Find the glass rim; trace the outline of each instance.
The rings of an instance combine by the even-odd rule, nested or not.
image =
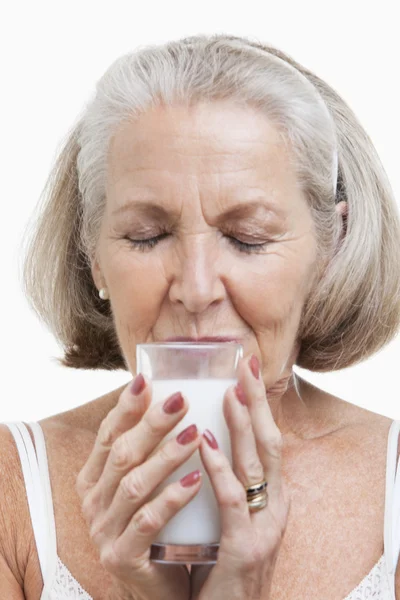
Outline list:
[[[225,347],[228,345],[234,346],[233,345],[244,347],[242,343],[232,340],[224,342],[167,342],[138,343],[136,347],[144,348],[155,347],[166,347],[168,346],[190,348],[218,347],[220,346]]]

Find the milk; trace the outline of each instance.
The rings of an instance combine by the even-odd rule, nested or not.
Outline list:
[[[172,379],[152,381],[152,403],[164,401],[174,393],[180,391],[187,399],[189,406],[187,413],[173,430],[163,438],[162,445],[168,440],[175,437],[184,429],[192,424],[196,424],[200,435],[205,429],[209,429],[214,435],[222,452],[226,455],[232,465],[229,429],[226,424],[222,407],[224,395],[228,387],[237,383],[237,379]],[[177,544],[181,545],[218,543],[220,539],[220,526],[219,507],[211,483],[201,460],[200,453],[197,449],[194,454],[168,477],[164,481],[153,493],[150,498],[159,494],[161,490],[169,484],[177,481],[185,475],[197,469],[202,472],[202,480],[201,487],[196,496],[171,519],[160,533],[155,542],[162,544]]]

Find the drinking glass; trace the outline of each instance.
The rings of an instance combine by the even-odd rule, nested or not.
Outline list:
[[[152,455],[169,439],[174,438],[181,431],[193,423],[197,425],[200,434],[206,429],[210,430],[216,438],[220,448],[232,464],[229,430],[224,417],[222,407],[224,395],[228,387],[237,383],[237,369],[239,358],[243,356],[243,348],[241,344],[234,342],[211,343],[207,342],[172,342],[166,343],[137,344],[137,372],[146,376],[152,381],[152,403],[163,401],[179,390],[188,400],[189,410],[175,428],[164,437],[162,443],[155,448]],[[194,498],[173,517],[161,531],[151,548],[150,559],[156,562],[172,564],[208,564],[217,562],[220,534],[220,524],[219,507],[210,481],[197,450],[188,460],[179,467],[156,488],[150,496],[150,500],[159,494],[167,485],[178,480],[188,473],[197,469],[202,472],[202,481],[200,489]]]

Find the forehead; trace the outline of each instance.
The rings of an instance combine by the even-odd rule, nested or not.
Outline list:
[[[296,204],[295,213],[300,209],[298,197],[300,193],[294,172],[290,164],[291,156],[279,132],[261,112],[251,107],[223,101],[190,106],[154,107],[133,120],[122,122],[110,144],[107,184],[108,208],[112,214],[118,213],[121,208],[137,201],[153,202],[161,205],[171,212],[179,212],[181,205],[193,211],[199,197],[207,214],[211,215],[227,208],[234,202],[244,203],[262,199],[275,214],[287,214],[289,205]]]
[[[251,107],[238,105],[224,101],[197,104],[191,107],[179,106],[157,106],[140,115],[136,120],[123,122],[111,140],[109,156],[109,166],[114,176],[123,176],[133,170],[150,169],[167,170],[171,172],[183,171],[188,174],[233,173],[238,170],[253,170],[258,167],[265,169],[271,169],[275,163],[282,163],[286,157],[286,149],[279,133],[263,114]]]

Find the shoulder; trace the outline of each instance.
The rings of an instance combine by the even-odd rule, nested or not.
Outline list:
[[[53,488],[53,495],[57,497],[58,492],[63,498],[66,493],[74,496],[75,490],[74,482],[77,475],[87,460],[89,455],[92,450],[100,427],[103,420],[116,404],[122,391],[127,386],[122,386],[84,404],[62,413],[56,414],[39,421],[44,436],[50,476]]]
[[[54,478],[58,480],[57,475],[62,472],[65,477],[69,474],[76,475],[87,459],[89,454],[93,447],[99,429],[103,420],[115,405],[124,386],[75,408],[49,417],[39,421],[42,430],[44,435],[50,472],[54,472]]]
[[[82,435],[86,433],[97,434],[102,421],[118,401],[120,395],[126,386],[126,383],[122,386],[110,391],[99,397],[86,403],[67,411],[53,415],[39,422],[43,429],[48,428],[53,428],[56,430],[65,427],[70,431],[75,431]]]
[[[387,478],[388,460],[395,460],[396,466],[400,462],[400,435],[396,436],[389,446],[389,436],[393,423],[398,420],[355,406],[352,410],[354,418],[351,422],[344,437],[343,447],[339,446],[341,459],[340,466],[345,467],[346,461],[350,461],[354,466],[350,468],[350,472],[353,476],[351,481],[354,486],[350,486],[348,480],[344,479],[345,486],[343,490],[346,501],[355,490],[354,503],[363,506],[358,498],[362,498],[363,504],[366,498],[370,513],[369,523],[373,522],[374,515],[380,515],[376,530],[383,545],[383,528],[387,497]],[[397,593],[396,597],[400,598],[400,560],[397,565],[396,578]],[[397,486],[400,485],[400,473],[397,480]],[[371,535],[375,528],[371,527]],[[400,512],[400,504],[397,511]]]
[[[377,449],[377,442],[387,443],[389,431],[394,419],[370,410],[318,389],[318,393],[314,394],[317,400],[317,409],[319,402],[319,398],[323,398],[323,402],[321,403],[324,420],[327,425],[327,430],[328,434],[349,443],[359,445],[366,448]],[[313,387],[314,391],[318,388]]]
[[[394,419],[349,403],[345,401],[346,409],[346,418],[344,422],[343,433],[343,437],[339,436],[344,442],[343,449],[351,453],[346,456],[352,456],[357,457],[357,465],[361,475],[364,468],[364,477],[369,472],[376,477],[380,473],[382,477],[386,478],[386,468],[388,456],[388,447],[389,433]],[[400,453],[400,439],[399,437],[395,456],[399,457]]]
[[[18,583],[22,586],[25,576],[26,569],[29,561],[29,557],[34,541],[31,534],[30,517],[20,460],[14,438],[6,425],[0,423],[0,496],[1,500],[0,521],[0,552],[4,558]]]

